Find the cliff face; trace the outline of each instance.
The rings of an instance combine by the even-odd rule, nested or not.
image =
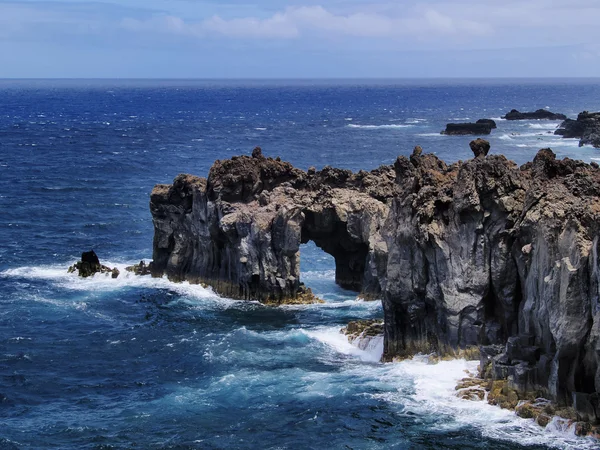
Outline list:
[[[379,230],[388,212],[385,202],[392,194],[394,175],[392,167],[354,174],[348,171],[326,167],[320,172],[312,170],[307,173],[278,160],[263,157],[259,150],[255,150],[253,157],[236,157],[226,161],[217,161],[211,169],[207,180],[186,175],[178,176],[172,185],[156,185],[151,197],[151,208],[155,229],[153,264],[155,275],[167,274],[171,280],[208,284],[221,294],[237,299],[256,299],[267,302],[285,303],[306,294],[300,282],[299,245],[312,240],[336,259],[336,282],[342,286],[372,296],[380,295],[380,287],[376,277],[382,242]]]
[[[384,360],[421,353],[451,354],[479,345],[486,374],[494,378],[507,378],[514,388],[524,391],[539,391],[562,403],[573,404],[591,418],[598,416],[600,338],[598,244],[600,212],[600,171],[597,166],[567,159],[558,162],[550,149],[541,150],[532,163],[519,167],[502,156],[486,156],[489,144],[477,140],[472,147],[477,158],[449,165],[417,147],[411,158],[399,157],[394,165],[356,174],[338,169],[301,171],[282,161],[264,158],[258,150],[253,155],[215,163],[207,180],[182,174],[171,186],[159,185],[153,191],[151,205],[155,228],[153,271],[158,275],[165,273],[172,279],[207,283],[226,296],[280,303],[304,295],[299,272],[299,244],[311,240],[336,258],[336,282],[369,297],[382,297],[384,309]]]

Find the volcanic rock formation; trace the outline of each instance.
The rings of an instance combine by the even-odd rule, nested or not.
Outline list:
[[[441,134],[450,135],[486,135],[490,134],[492,129],[497,127],[494,121],[490,119],[481,119],[474,123],[450,123],[446,125],[446,129],[441,132]]]
[[[72,273],[77,272],[79,276],[86,278],[94,275],[97,273],[111,274],[111,278],[117,278],[121,272],[116,268],[111,269],[111,268],[101,264],[98,257],[94,251],[90,249],[90,251],[82,253],[81,260],[68,269],[68,273]]]
[[[539,109],[534,112],[521,112],[513,108],[511,111],[501,118],[508,120],[566,120],[567,118],[564,114],[554,113],[544,109]]]
[[[566,119],[555,132],[554,134],[563,136],[565,138],[579,138],[580,140],[579,146],[590,145],[600,149],[600,112],[592,113],[585,111],[578,115],[577,120]]]
[[[209,284],[219,293],[231,297],[281,303],[303,294],[299,268],[299,244],[311,240],[336,259],[336,283],[372,298],[381,297],[384,309],[384,360],[407,357],[419,352],[449,355],[480,346],[484,369],[494,378],[507,380],[513,389],[544,394],[557,402],[574,406],[594,418],[598,417],[600,382],[600,271],[598,266],[600,225],[600,168],[567,158],[559,162],[550,149],[541,150],[533,161],[520,167],[500,155],[488,155],[485,140],[471,144],[477,158],[449,165],[418,147],[409,158],[400,156],[394,165],[359,173],[329,167],[305,172],[279,160],[264,157],[258,149],[250,157],[244,156],[215,162],[207,179],[180,174],[171,185],[155,186],[150,204],[155,227],[153,275]]]

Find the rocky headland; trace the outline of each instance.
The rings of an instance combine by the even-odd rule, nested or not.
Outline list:
[[[567,119],[566,115],[558,113],[554,113],[544,109],[539,109],[533,112],[521,112],[515,109],[513,109],[501,118],[508,120],[565,120]]]
[[[553,134],[559,135],[565,138],[576,138],[580,139],[579,146],[590,145],[600,149],[600,112],[590,112],[584,111],[579,114],[576,120],[570,119],[566,119]]]
[[[170,185],[157,185],[152,193],[150,205],[155,229],[153,275],[206,284],[225,296],[280,304],[308,295],[299,273],[300,243],[311,241],[335,258],[337,284],[369,298],[382,298],[384,313],[384,359],[408,358],[418,353],[447,357],[478,349],[483,374],[492,382],[502,380],[509,390],[548,398],[558,405],[569,406],[592,422],[600,417],[600,305],[600,277],[598,247],[600,232],[600,171],[598,165],[568,159],[558,160],[550,149],[540,150],[533,161],[520,167],[500,155],[489,155],[489,143],[481,139],[471,143],[475,159],[448,164],[416,147],[411,157],[400,156],[393,165],[356,173],[327,167],[319,171],[312,168],[306,172],[280,160],[264,157],[258,148],[250,155],[215,162],[206,179],[182,174]]]

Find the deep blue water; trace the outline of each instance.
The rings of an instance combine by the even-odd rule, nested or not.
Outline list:
[[[428,365],[420,360],[388,365],[377,363],[378,347],[364,352],[350,345],[337,331],[351,319],[381,317],[380,304],[362,302],[333,284],[332,260],[310,244],[302,249],[303,280],[328,301],[324,305],[276,308],[223,299],[198,286],[135,277],[80,279],[65,272],[83,251],[93,248],[104,263],[121,266],[151,257],[152,225],[147,202],[154,183],[168,183],[181,172],[206,175],[213,160],[248,153],[258,144],[268,156],[280,156],[300,167],[332,165],[358,170],[392,163],[398,155],[409,155],[416,144],[450,162],[471,157],[469,138],[438,135],[447,122],[497,118],[511,109],[532,110],[546,107],[573,117],[582,110],[600,110],[600,80],[529,81],[321,82],[76,81],[24,81],[0,81],[0,449],[7,448],[174,448],[375,448],[593,448],[594,443],[553,427],[545,430],[489,405],[458,400],[453,394],[455,381],[476,365],[462,361]],[[500,122],[489,138],[493,150],[523,164],[541,148],[550,147],[559,155],[586,160],[600,159],[600,151],[550,134],[558,122]]]

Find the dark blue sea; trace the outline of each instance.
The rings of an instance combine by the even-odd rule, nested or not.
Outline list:
[[[593,440],[577,438],[564,423],[554,422],[546,429],[483,402],[462,401],[453,394],[456,381],[477,368],[477,362],[452,361],[430,366],[423,357],[400,363],[380,364],[381,342],[360,351],[338,332],[351,319],[383,317],[380,303],[359,301],[355,294],[335,287],[332,259],[310,243],[301,249],[303,281],[326,300],[325,304],[275,308],[220,297],[203,287],[123,274],[116,280],[102,276],[82,280],[66,271],[87,250],[94,249],[105,265],[121,267],[151,257],[153,231],[148,198],[155,183],[170,183],[180,172],[205,176],[214,160],[249,153],[259,144],[267,156],[278,156],[304,169],[329,165],[359,170],[392,163],[398,155],[409,155],[416,144],[449,162],[470,158],[469,138],[439,135],[446,123],[494,117],[499,125],[489,138],[493,151],[523,164],[541,148],[550,147],[561,157],[600,161],[600,150],[552,135],[559,122],[509,122],[498,119],[512,108],[529,111],[544,107],[574,117],[582,110],[600,110],[600,80],[260,81],[62,81],[0,80],[0,449],[493,449],[598,448]]]

